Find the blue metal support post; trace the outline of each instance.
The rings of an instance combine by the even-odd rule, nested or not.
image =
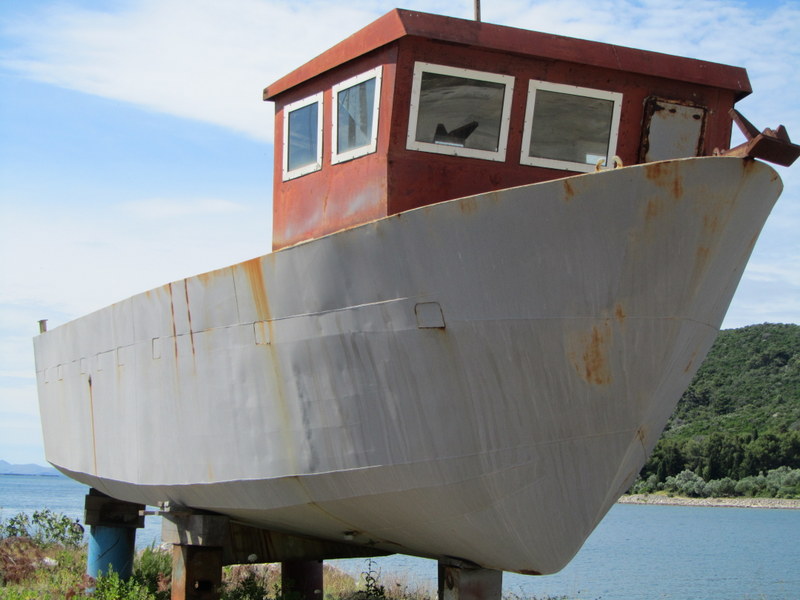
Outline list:
[[[144,505],[117,500],[106,495],[92,488],[85,498],[85,523],[90,527],[88,551],[87,572],[90,577],[95,578],[100,574],[106,574],[113,570],[123,579],[131,577],[135,550],[135,530],[144,526],[144,517],[139,513],[145,509]]]

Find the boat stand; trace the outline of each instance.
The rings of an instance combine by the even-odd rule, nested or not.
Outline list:
[[[440,560],[438,566],[438,600],[500,600],[502,596],[502,571],[483,568],[473,564],[455,560],[444,561]]]
[[[85,497],[85,524],[89,526],[89,534],[87,574],[94,579],[99,575],[114,570],[123,580],[131,576],[135,550],[135,529],[144,527],[144,518],[140,513],[146,507],[142,505],[114,499],[92,488]]]
[[[174,506],[165,505],[156,514],[162,515],[162,540],[173,545],[172,600],[219,600],[223,565],[281,562],[281,584],[283,596],[298,600],[320,600],[324,599],[323,576],[323,559],[384,556],[390,554],[366,545],[342,543],[285,534],[251,527],[231,520],[227,517]],[[481,568],[470,563],[453,559],[439,562],[439,600],[500,600],[502,591],[502,571]]]

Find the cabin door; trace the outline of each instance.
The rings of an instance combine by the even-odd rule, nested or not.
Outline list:
[[[647,162],[677,158],[699,156],[703,154],[703,142],[707,109],[703,107],[668,101],[660,98],[648,98],[645,110],[644,127],[640,161]]]

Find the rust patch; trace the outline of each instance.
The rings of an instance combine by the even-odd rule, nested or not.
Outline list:
[[[530,570],[522,569],[524,570],[519,570],[518,573],[525,575],[531,575],[540,576],[543,574],[542,573],[535,570]]]
[[[602,333],[594,326],[593,328],[590,340],[583,354],[583,359],[585,367],[585,378],[589,381],[596,384],[605,384],[610,382],[610,376],[608,370],[607,347],[607,341]]]
[[[571,356],[573,365],[577,372],[585,381],[597,385],[606,385],[612,382],[608,353],[612,338],[610,326],[606,323],[603,327],[593,326],[591,332],[580,341],[581,350]]]
[[[704,215],[703,220],[703,227],[706,232],[711,233],[716,233],[719,229],[719,218],[716,214],[714,215]]]
[[[696,350],[692,355],[689,361],[684,369],[684,373],[688,373],[692,367],[694,363],[694,361],[696,357]]]
[[[679,174],[674,171],[664,163],[656,162],[658,163],[649,163],[645,165],[645,176],[660,187],[670,190],[674,198],[679,200],[683,195],[683,190],[682,179]]]
[[[241,265],[249,281],[251,294],[259,320],[267,321],[271,321],[271,311],[269,303],[264,280],[262,267],[260,259],[256,258],[245,262]]]
[[[477,203],[475,197],[462,198],[459,202],[459,208],[462,213],[467,214],[471,214],[477,210]]]
[[[575,193],[570,181],[568,179],[564,179],[563,182],[565,195],[564,200],[569,203],[573,198]]]
[[[710,253],[710,248],[705,246],[699,246],[696,251],[696,259],[697,261],[696,270],[700,271],[704,270],[708,262]]]
[[[652,221],[656,219],[661,212],[662,208],[660,204],[657,200],[651,198],[648,200],[645,212],[645,219],[646,223],[650,223]]]
[[[659,162],[649,163],[645,164],[645,175],[648,179],[655,180],[659,180],[663,175],[664,168],[664,164]]]
[[[679,177],[675,177],[672,183],[672,191],[673,195],[677,200],[683,196],[683,190],[682,179]]]
[[[623,306],[619,303],[617,303],[615,307],[615,315],[617,319],[620,323],[623,323],[626,317]]]

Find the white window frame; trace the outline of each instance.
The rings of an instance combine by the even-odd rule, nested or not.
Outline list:
[[[321,169],[322,165],[323,127],[323,92],[318,93],[286,105],[283,110],[283,159],[282,163],[283,169],[283,181],[293,179]],[[288,167],[289,149],[290,140],[289,137],[289,120],[290,113],[315,103],[318,103],[317,120],[317,138],[316,161],[290,171]]]
[[[347,161],[365,155],[376,152],[377,144],[379,109],[381,94],[382,66],[380,66],[332,86],[332,110],[331,163],[335,164]],[[375,96],[373,100],[372,129],[370,143],[341,153],[337,152],[338,146],[338,92],[357,85],[374,78],[375,80]]]
[[[515,78],[512,76],[422,62],[416,62],[414,68],[406,149],[434,153],[468,157],[505,162],[510,120],[511,105]],[[425,72],[433,73],[503,84],[505,88],[498,140],[498,151],[491,151],[418,141],[416,135],[419,114],[422,74]]]
[[[596,170],[597,165],[531,156],[529,155],[536,95],[537,90],[542,90],[603,100],[608,100],[613,102],[612,116],[607,155],[605,157],[605,165],[610,165],[616,152],[623,95],[622,93],[548,82],[537,80],[529,80],[529,84],[520,160],[520,164],[580,172],[591,172]]]

